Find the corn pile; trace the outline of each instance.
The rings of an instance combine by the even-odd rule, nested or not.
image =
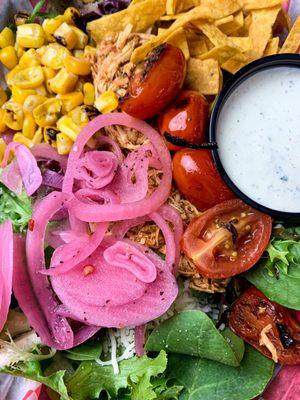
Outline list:
[[[0,87],[0,134],[10,130],[15,131],[13,141],[24,144],[30,148],[35,144],[45,142],[56,148],[59,154],[68,154],[80,130],[98,113],[94,106],[95,104],[100,112],[106,112],[108,92],[96,100],[94,86],[91,81],[91,65],[89,61],[90,57],[96,50],[89,42],[89,37],[75,25],[76,18],[80,15],[77,9],[70,7],[63,14],[50,19],[45,19],[41,25],[37,23],[26,23],[26,14],[20,13],[15,16],[15,21],[17,28],[16,34],[8,27],[4,28],[0,34],[0,61],[9,70],[5,78],[11,95],[9,99],[5,90]],[[5,147],[4,141],[0,138],[0,159],[3,154]]]

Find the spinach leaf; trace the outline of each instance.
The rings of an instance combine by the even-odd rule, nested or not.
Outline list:
[[[85,343],[72,349],[65,352],[65,357],[71,360],[78,361],[91,361],[99,359],[100,356],[102,352],[102,347],[101,343],[97,342],[89,341]]]
[[[171,378],[175,378],[175,383],[179,385],[183,385],[184,389],[179,400],[250,400],[262,393],[272,377],[274,367],[274,363],[262,355],[250,346],[246,344],[245,355],[240,366],[236,368],[212,361],[194,357],[175,354],[169,355],[168,369],[168,373]]]
[[[171,353],[178,353],[205,358],[232,366],[238,366],[243,357],[244,351],[244,342],[238,337],[230,331],[226,330],[222,333],[216,328],[213,322],[204,312],[196,310],[184,311],[165,321],[152,331],[145,346],[146,350],[151,351],[157,351],[164,350]]]
[[[261,259],[257,266],[247,272],[245,276],[249,281],[266,295],[269,299],[289,308],[293,309],[300,310],[300,242],[292,240],[273,240],[266,249],[267,256]]]

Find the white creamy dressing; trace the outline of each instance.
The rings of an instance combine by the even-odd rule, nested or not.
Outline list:
[[[219,148],[219,155],[224,168],[230,178],[241,191],[247,196],[258,203],[273,210],[289,212],[300,212],[300,68],[277,66],[257,73],[244,81],[229,95],[220,113],[217,124],[216,137]]]

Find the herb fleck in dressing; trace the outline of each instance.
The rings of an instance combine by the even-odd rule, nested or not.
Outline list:
[[[289,212],[300,212],[300,73],[300,69],[293,67],[275,67],[259,72],[246,80],[229,95],[219,115],[217,126],[217,139],[220,159],[229,177],[242,192],[250,198],[260,204],[273,210]]]

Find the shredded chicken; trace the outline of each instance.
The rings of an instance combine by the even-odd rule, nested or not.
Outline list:
[[[270,324],[267,325],[267,326],[263,328],[260,334],[260,338],[259,343],[260,346],[265,346],[270,352],[272,356],[273,361],[276,363],[278,362],[278,355],[276,349],[274,345],[270,340],[267,335],[272,329],[272,325]]]
[[[150,141],[145,138],[143,134],[135,130],[126,127],[116,126],[109,126],[104,128],[105,134],[117,142],[120,147],[124,150],[132,151],[136,149],[141,145]]]
[[[126,95],[131,75],[135,66],[130,60],[131,55],[135,48],[141,45],[152,36],[148,34],[132,33],[132,25],[128,24],[124,30],[116,36],[107,38],[98,45],[96,55],[90,56],[90,60],[92,64],[92,74],[97,96],[108,90],[112,90],[121,98]]]

